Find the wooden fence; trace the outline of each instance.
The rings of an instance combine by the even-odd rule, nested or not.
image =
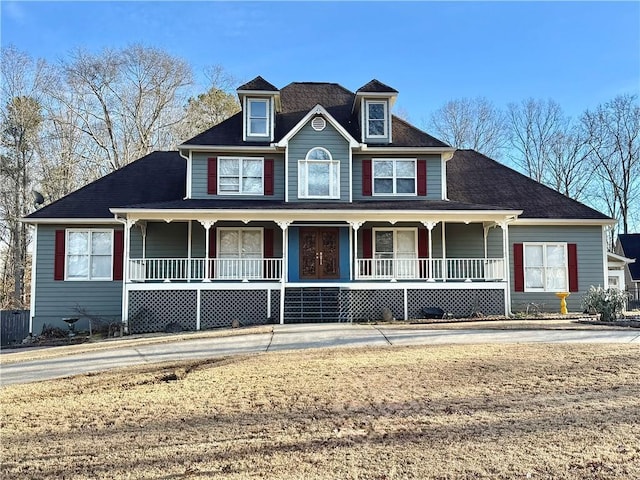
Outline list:
[[[0,346],[4,346],[19,343],[29,334],[29,326],[30,310],[2,310],[0,313]]]

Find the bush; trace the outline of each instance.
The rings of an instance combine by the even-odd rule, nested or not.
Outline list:
[[[615,321],[621,314],[624,308],[627,297],[627,293],[614,288],[605,289],[601,287],[591,286],[589,290],[583,299],[582,305],[585,310],[589,312],[594,311],[600,315],[600,320],[608,322]]]

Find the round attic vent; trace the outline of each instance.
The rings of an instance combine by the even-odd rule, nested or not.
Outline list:
[[[317,131],[323,131],[326,126],[326,122],[324,118],[319,116],[314,118],[313,119],[311,123],[312,128]]]

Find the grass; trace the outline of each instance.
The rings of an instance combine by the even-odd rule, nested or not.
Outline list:
[[[71,479],[104,478],[208,479],[213,478],[327,479],[520,478],[619,479],[640,478],[640,375],[640,349],[632,345],[533,345],[439,346],[316,350],[235,357],[227,359],[141,367],[26,385],[9,386],[0,390],[2,458],[0,476],[4,479],[66,478]]]

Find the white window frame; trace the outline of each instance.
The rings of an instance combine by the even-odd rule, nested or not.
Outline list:
[[[374,261],[382,259],[378,255],[378,253],[389,253],[387,252],[377,252],[376,232],[393,232],[392,258],[394,267],[392,272],[386,272],[382,274],[376,273],[379,278],[400,278],[411,279],[417,277],[418,245],[418,229],[410,227],[392,228],[378,227],[372,229],[372,253]],[[414,235],[414,251],[412,257],[404,257],[398,255],[398,245],[397,232],[412,232]],[[410,260],[416,263],[411,263],[409,270],[399,271],[402,267],[395,262],[397,260]],[[404,268],[408,267],[405,263]]]
[[[366,138],[388,138],[388,126],[389,122],[388,103],[386,100],[365,100],[365,122]],[[379,104],[383,105],[384,110],[383,127],[383,135],[375,135],[371,133],[370,128],[370,120],[380,121],[382,119],[369,119],[369,106],[374,104]]]
[[[219,262],[226,260],[242,259],[249,258],[258,262],[258,273],[249,277],[254,278],[261,278],[263,274],[264,246],[264,228],[260,227],[216,227],[216,245],[218,245],[218,250],[216,253],[216,260]],[[221,256],[220,247],[222,245],[221,238],[221,233],[225,231],[233,231],[237,232],[256,231],[260,231],[260,247],[259,249],[260,257],[256,258],[250,257],[243,257],[241,250],[242,241],[240,240],[238,247],[238,257],[225,257]],[[238,275],[226,275],[218,270],[220,269],[216,269],[215,274],[215,278],[236,280],[245,278],[247,276],[242,274]]]
[[[271,103],[270,99],[266,98],[248,98],[246,102],[247,111],[246,114],[246,120],[247,124],[246,129],[247,133],[247,137],[270,137],[271,113]],[[252,116],[252,110],[251,108],[253,103],[265,103],[266,109],[265,107],[266,117],[256,117]],[[252,132],[252,125],[251,121],[253,118],[260,119],[265,118],[265,128],[264,132]]]
[[[340,199],[340,161],[333,159],[331,154],[325,147],[313,147],[308,151],[304,160],[298,160],[298,197],[306,199]],[[309,195],[308,190],[308,167],[312,164],[318,164],[329,165],[329,195]],[[307,158],[316,149],[322,150],[328,154],[330,160],[316,160]]]
[[[566,242],[528,242],[523,244],[523,268],[524,292],[548,292],[552,293],[557,292],[569,292],[568,248]],[[564,267],[565,273],[565,283],[564,288],[554,289],[547,289],[547,272],[549,268],[556,268],[547,265],[547,247],[563,247],[564,251],[564,257],[565,263]],[[527,268],[541,268],[538,266],[528,267],[526,251],[527,247],[532,247],[534,246],[538,247],[542,246],[543,265],[542,268],[542,287],[527,287]]]
[[[260,196],[264,195],[264,157],[239,157],[225,156],[223,157],[218,157],[216,177],[218,196],[231,195]],[[242,192],[242,183],[243,173],[242,168],[243,160],[250,160],[252,161],[261,160],[261,188],[259,192]],[[221,167],[221,160],[233,160],[238,161],[239,165],[238,172],[239,170],[238,179],[238,192],[225,191],[221,189]]]
[[[372,158],[372,173],[371,177],[372,187],[372,196],[403,196],[412,197],[417,196],[417,158]],[[414,182],[414,193],[397,193],[397,185],[396,162],[398,161],[409,161],[413,162],[414,168],[414,172],[413,176]],[[391,178],[393,183],[393,189],[392,193],[383,192],[377,193],[375,189],[376,171],[376,162],[388,161],[393,163],[393,174]],[[406,178],[405,176],[400,178]]]
[[[113,279],[114,238],[114,229],[108,229],[76,228],[65,229],[65,270],[65,281],[112,281]],[[94,233],[109,233],[111,247],[110,251],[109,274],[107,277],[92,277],[91,272],[91,264],[93,256],[90,251],[87,254],[89,263],[86,277],[69,277],[69,265],[68,261],[70,256],[69,251],[69,237],[71,233],[89,233],[88,247],[91,248],[91,238]]]

